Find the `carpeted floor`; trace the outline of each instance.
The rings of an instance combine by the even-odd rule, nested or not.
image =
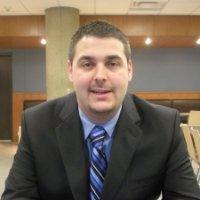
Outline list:
[[[12,165],[13,157],[16,151],[17,147],[17,145],[10,142],[0,142],[0,198],[4,188],[4,183],[7,176],[9,172],[11,165]]]

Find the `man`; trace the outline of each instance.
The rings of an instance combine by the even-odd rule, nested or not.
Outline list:
[[[69,79],[73,82],[75,93],[45,103],[27,110],[23,115],[22,128],[22,136],[14,162],[6,183],[6,187],[1,200],[29,199],[62,200],[128,200],[157,199],[162,191],[163,199],[200,199],[200,191],[191,167],[183,137],[180,132],[178,111],[160,106],[153,105],[132,95],[126,95],[128,84],[133,74],[130,45],[125,36],[119,29],[103,21],[96,21],[80,27],[72,38],[69,50],[69,59],[68,63]]]

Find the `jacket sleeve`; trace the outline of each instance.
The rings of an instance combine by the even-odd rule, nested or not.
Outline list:
[[[186,200],[191,199],[195,200],[200,199],[200,189],[199,187],[190,162],[184,137],[182,132],[180,128],[180,123],[179,114],[177,111],[174,121],[174,126],[172,131],[173,133],[173,137],[170,150],[167,164],[166,175],[164,184],[163,189],[163,199],[166,200]]]
[[[15,154],[14,159],[12,167],[10,171],[7,179],[5,183],[5,189],[2,195],[1,200],[27,200],[40,199],[38,189],[36,175],[36,173],[34,165],[34,157],[33,153],[31,149],[31,142],[30,142],[26,127],[26,123],[25,116],[23,116],[22,123],[22,133],[21,138],[16,155]]]

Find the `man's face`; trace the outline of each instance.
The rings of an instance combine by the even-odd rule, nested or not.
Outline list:
[[[132,65],[131,61],[127,61],[127,59],[124,53],[124,48],[122,43],[118,40],[114,38],[100,38],[89,36],[85,36],[78,42],[76,46],[74,58],[72,63],[68,61],[69,73],[69,78],[73,83],[74,87],[77,97],[78,104],[81,109],[93,122],[97,122],[101,123],[104,122],[113,116],[117,111],[121,105],[128,87],[128,83],[132,77]]]

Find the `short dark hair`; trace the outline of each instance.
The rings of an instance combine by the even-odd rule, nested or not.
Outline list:
[[[124,49],[125,56],[127,57],[127,60],[131,59],[131,51],[130,44],[127,37],[125,35],[120,29],[113,25],[105,21],[103,21],[97,20],[81,26],[78,29],[72,37],[70,42],[68,54],[68,58],[72,63],[75,53],[75,49],[78,42],[80,40],[85,36],[93,36],[99,38],[115,38],[122,42]]]

